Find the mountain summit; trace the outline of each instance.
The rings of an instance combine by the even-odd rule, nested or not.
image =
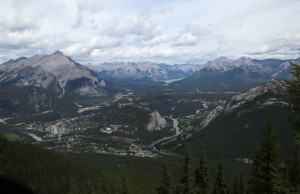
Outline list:
[[[70,95],[83,96],[101,96],[106,95],[105,82],[98,77],[94,72],[74,61],[70,58],[66,56],[60,51],[57,51],[49,55],[38,55],[28,58],[23,58],[19,60],[10,60],[10,62],[0,65],[0,91],[16,87],[29,86],[27,85],[43,88],[46,92],[59,98]]]

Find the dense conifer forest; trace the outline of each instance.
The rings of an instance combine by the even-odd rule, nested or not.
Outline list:
[[[1,175],[8,179],[28,187],[35,193],[47,194],[60,193],[107,193],[114,192],[116,186],[111,183],[108,179],[104,177],[98,169],[89,169],[72,162],[60,155],[51,151],[44,150],[34,145],[17,141],[12,141],[2,136],[0,138],[0,156],[1,158],[0,163]]]

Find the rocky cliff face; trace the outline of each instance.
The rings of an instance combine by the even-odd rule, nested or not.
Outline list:
[[[200,127],[202,129],[209,125],[212,122],[221,115],[226,115],[234,113],[238,116],[246,112],[250,112],[256,109],[263,109],[269,106],[286,106],[288,105],[284,98],[284,93],[287,87],[287,81],[271,80],[263,85],[254,88],[245,93],[233,97],[227,102],[226,102],[224,106],[219,106],[210,112],[210,113],[205,120],[201,122]]]
[[[159,130],[162,128],[166,127],[167,123],[165,119],[165,118],[162,117],[158,111],[155,111],[151,113],[151,116],[149,124],[146,127],[146,128],[148,131]]]

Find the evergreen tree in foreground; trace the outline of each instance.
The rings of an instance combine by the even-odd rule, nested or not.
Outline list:
[[[287,97],[288,100],[292,111],[292,115],[290,118],[293,130],[294,148],[294,152],[295,152],[293,161],[290,165],[290,174],[289,178],[290,186],[291,187],[293,192],[300,193],[300,65],[292,61],[290,61],[290,63],[293,68],[292,72],[293,76],[292,80],[288,82]]]
[[[249,192],[255,194],[262,193],[267,194],[271,194],[276,193],[274,190],[274,181],[278,177],[274,177],[274,173],[277,169],[277,159],[279,155],[279,146],[275,138],[273,126],[272,121],[268,120],[263,130],[264,139],[259,143],[256,149],[253,159],[253,166],[250,179],[249,186]]]
[[[212,194],[229,194],[228,189],[224,173],[224,170],[222,161],[220,161],[218,165],[218,170],[216,175],[215,180],[214,186]]]
[[[131,183],[128,179],[125,172],[124,170],[121,178],[121,184],[119,188],[119,191],[116,193],[121,194],[135,194],[140,193],[137,190]]]
[[[200,155],[199,167],[196,169],[195,174],[195,193],[200,194],[205,194],[209,193],[209,181],[208,166],[207,159],[205,155],[203,148]]]
[[[162,177],[160,185],[157,189],[158,194],[170,194],[174,193],[174,189],[171,176],[169,169],[167,164],[165,162],[164,166],[163,164]]]
[[[246,190],[245,188],[243,175],[241,172],[241,174],[238,178],[237,176],[233,184],[233,194],[244,194],[246,193],[245,189]]]
[[[191,166],[191,152],[188,147],[187,147],[184,152],[184,155],[182,161],[182,175],[179,180],[179,183],[177,189],[177,193],[180,194],[190,194],[194,193],[193,190],[193,182],[191,172],[192,171]]]
[[[293,114],[291,118],[291,122],[293,127],[294,137],[294,141],[296,145],[300,145],[300,65],[292,61],[290,61],[290,63],[293,69],[292,71],[293,79],[288,82],[287,97],[291,108],[293,112]]]
[[[78,187],[78,183],[76,182],[74,177],[71,177],[71,181],[70,185],[69,194],[80,194],[79,188]]]

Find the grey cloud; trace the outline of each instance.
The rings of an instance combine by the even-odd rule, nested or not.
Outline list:
[[[70,44],[70,45],[63,49],[61,50],[66,54],[72,56],[89,57],[91,57],[90,56],[94,50],[99,49],[107,49],[116,47],[121,45],[122,43],[121,39],[119,38],[107,36],[94,36],[83,42],[79,42]]]
[[[139,15],[130,16],[125,18],[121,18],[117,20],[116,19],[114,20],[108,21],[104,32],[108,35],[112,35],[118,37],[124,37],[133,35],[135,36],[139,36],[143,38],[143,40],[150,40],[161,32],[160,30],[160,26],[151,21],[150,20],[151,13],[147,11],[143,11],[138,14]]]
[[[289,34],[291,33],[285,33],[287,34],[282,34],[272,39],[267,42],[262,46],[257,48],[255,48],[249,52],[247,54],[255,56],[267,56],[265,55],[271,56],[286,55],[291,56],[295,55],[299,52],[300,44],[300,34],[295,33]]]
[[[88,1],[84,0],[77,0],[76,3],[77,12],[76,15],[76,20],[74,26],[73,24],[73,28],[77,28],[80,27],[88,22],[88,23],[93,24],[94,22],[93,15],[100,12],[104,9],[104,2],[100,0],[92,0]]]
[[[90,1],[82,0],[77,0],[76,3],[77,8],[78,12],[84,12],[93,13],[101,11],[105,7],[104,4],[105,1],[99,0],[88,0]]]
[[[175,40],[173,43],[173,45],[178,46],[194,46],[198,44],[200,42],[206,40],[214,39],[215,41],[218,37],[219,40],[220,35],[217,34],[212,32],[210,29],[202,27],[201,25],[187,25],[183,28],[185,29],[180,30],[175,38]]]
[[[193,46],[197,45],[199,41],[197,37],[190,33],[187,33],[183,34],[179,36],[177,41],[175,41],[174,45],[177,46]]]
[[[16,14],[14,13],[10,15],[0,19],[0,28],[1,32],[7,31],[12,32],[20,31],[24,31],[28,30],[33,31],[37,30],[39,28],[39,24],[38,23],[33,17],[29,16],[25,16],[21,14]]]
[[[21,48],[27,45],[28,46],[33,43],[40,40],[40,37],[36,36],[34,32],[28,31],[24,31],[20,32],[7,32],[1,33],[0,40],[0,47],[15,48],[19,47]]]

